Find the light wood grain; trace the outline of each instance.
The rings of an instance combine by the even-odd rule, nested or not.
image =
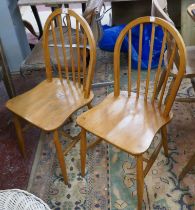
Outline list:
[[[164,153],[167,158],[168,156],[168,146],[167,133],[167,129],[165,125],[164,128],[163,126],[161,130],[162,140],[162,144],[164,149]]]
[[[78,54],[77,59],[78,73],[78,80],[79,86],[81,83],[81,65],[80,58],[81,56],[80,49],[79,45],[80,47],[80,43],[79,30],[79,23],[80,22],[76,21],[76,41],[78,45],[77,46],[77,56]]]
[[[62,45],[62,49],[64,61],[64,65],[65,69],[64,68],[66,75],[66,79],[69,80],[69,69],[67,63],[67,55],[65,45],[65,40],[63,32],[63,29],[61,16],[56,17],[58,18],[58,23],[59,27],[57,28],[59,28],[60,36],[60,40]],[[78,55],[80,59],[80,54],[78,54]],[[78,41],[77,44],[79,45]],[[78,20],[77,21],[78,23]]]
[[[80,72],[82,71],[83,63],[82,55],[83,51],[82,40],[77,40],[82,37],[81,35],[80,24],[78,24],[79,27],[71,28],[73,48],[73,57],[71,51],[72,51],[71,46],[69,43],[68,34],[68,29],[63,23],[63,36],[59,30],[62,27],[55,27],[55,31],[58,44],[62,43],[61,48],[65,46],[68,48],[65,48],[66,52],[63,49],[63,54],[59,48],[59,53],[61,65],[63,70],[63,75],[66,68],[66,77],[68,80],[68,75],[72,70],[72,58],[75,62],[74,65],[76,71]],[[100,21],[95,21],[96,17],[100,15],[101,9],[103,5],[103,0],[96,0],[90,1],[86,6],[85,13],[84,11],[83,16],[89,24],[95,38],[99,40],[101,36],[101,26]],[[39,41],[35,46],[32,51],[30,55],[26,58],[21,67],[22,72],[28,71],[32,71],[41,69],[45,69],[45,65],[43,57],[43,50],[41,44],[42,40]],[[54,45],[52,39],[52,34],[50,33],[48,38],[49,44],[50,53],[53,64],[57,69],[57,63],[55,58]],[[60,15],[55,20],[56,26],[61,26],[62,21]],[[87,45],[86,53],[89,58],[89,45]],[[64,45],[60,40],[64,37]],[[64,61],[64,52],[66,55],[66,61]],[[65,17],[63,22],[67,22]],[[72,73],[70,76],[71,77],[75,76]],[[78,49],[80,50],[80,54],[78,53]],[[78,77],[80,77],[80,73],[78,73]],[[81,61],[79,62],[76,61]]]
[[[54,21],[51,21],[52,35],[53,36],[54,48],[55,56],[57,63],[58,72],[60,80],[62,80],[62,70],[60,60],[59,53],[57,45],[57,41],[56,34],[54,29],[55,25],[54,27]]]
[[[149,56],[148,67],[147,72],[146,85],[145,96],[145,100],[147,100],[148,96],[148,92],[150,80],[151,68],[152,63],[153,51],[154,44],[155,34],[155,26],[156,25],[152,24],[152,29],[150,43],[150,51]]]
[[[139,52],[138,57],[138,66],[137,73],[138,71],[137,82],[137,93],[136,91],[137,95],[137,98],[139,98],[140,91],[141,75],[141,69],[142,53],[142,49],[143,33],[143,24],[140,24],[139,35],[139,50],[138,54]]]
[[[34,125],[46,131],[53,131],[54,135],[54,142],[57,154],[65,184],[67,184],[68,180],[65,161],[64,160],[64,154],[67,154],[79,139],[73,137],[71,142],[67,147],[63,153],[62,146],[59,140],[58,128],[63,125],[68,118],[77,110],[86,105],[90,104],[94,96],[91,90],[91,84],[93,79],[96,56],[96,47],[94,38],[91,30],[85,19],[73,11],[67,9],[68,25],[69,28],[68,33],[70,44],[71,53],[72,75],[73,82],[70,77],[69,79],[66,63],[67,59],[66,60],[67,55],[65,51],[64,38],[61,19],[62,11],[61,9],[56,9],[48,18],[46,21],[43,34],[43,46],[47,80],[42,81],[40,84],[23,94],[17,96],[13,98],[6,103],[6,107],[12,112],[14,113],[14,121],[19,141],[19,145],[22,153],[25,154],[24,147],[24,141],[20,124],[19,123],[18,116],[24,119]],[[72,48],[72,35],[70,27],[71,27],[71,18],[74,18],[81,25],[90,49],[90,56],[88,68],[86,71],[86,84],[84,89],[81,81],[76,81],[76,78]],[[52,55],[48,45],[52,43],[49,37],[50,32],[52,32],[54,47],[54,54],[56,58],[59,78],[53,77],[54,67],[51,62]],[[59,56],[59,45],[64,52],[63,53],[66,71],[65,78],[63,78],[61,60]],[[59,23],[57,29],[59,33],[61,43],[57,43],[56,29],[53,22]],[[86,52],[82,56],[86,63],[87,56]]]
[[[83,63],[83,69],[82,67],[83,73],[82,71],[83,75],[82,74],[83,78],[83,88],[85,88],[86,82],[86,74],[87,74],[86,70],[87,72],[86,67],[86,60],[84,60]],[[83,55],[86,56],[86,50],[87,40],[86,35],[84,32],[83,39]]]
[[[149,147],[155,135],[159,129],[170,121],[172,117],[172,113],[169,117],[163,117],[163,111],[158,108],[157,104],[154,105],[149,103],[145,104],[143,96],[140,96],[140,100],[136,100],[136,94],[131,92],[131,97],[128,97],[128,92],[122,91],[119,96],[115,98],[113,94],[108,95],[104,101],[95,107],[86,112],[77,118],[77,123],[82,127],[88,131],[105,140],[109,143],[114,145],[122,150],[131,154],[140,154],[146,151]]]
[[[131,82],[132,84],[131,77],[131,66],[132,52],[132,46],[133,45],[129,44],[128,49],[128,96],[132,95],[131,94],[131,84],[132,86]],[[132,41],[132,31],[130,30],[128,34],[128,42],[131,43]]]
[[[168,152],[166,133],[166,125],[169,123],[173,116],[171,112],[171,109],[184,74],[186,59],[185,45],[179,33],[172,25],[161,19],[148,17],[143,17],[135,20],[128,24],[121,32],[116,42],[114,52],[114,93],[109,94],[100,104],[79,116],[77,120],[78,125],[82,127],[82,130],[90,132],[109,143],[125,152],[134,156],[137,160],[137,186],[138,202],[137,209],[142,210],[142,205],[144,185],[144,178],[152,166],[158,155],[163,144],[166,156]],[[129,93],[131,83],[130,82],[131,69],[130,65],[129,56],[127,61],[128,65],[128,91],[122,91],[120,85],[120,51],[124,38],[129,35],[132,28],[136,27],[141,25],[140,30],[139,45],[137,89],[136,92]],[[162,41],[163,46],[162,46],[158,69],[157,73],[155,77],[156,81],[153,91],[157,93],[157,88],[159,81],[159,76],[162,69],[162,62],[164,51],[167,41],[167,34],[172,36],[174,41],[173,51],[166,66],[165,63],[165,76],[161,86],[162,89],[160,99],[156,98],[156,93],[150,94],[149,93],[150,72],[151,68],[155,29],[156,26],[161,27],[164,32],[164,37]],[[141,82],[142,37],[144,25],[149,23],[153,24],[150,43],[151,43],[149,59],[149,65],[147,71],[145,86],[145,91],[141,92],[140,84]],[[143,159],[142,155],[148,150],[157,132],[161,130],[163,139],[158,145],[147,162],[146,168],[143,171]],[[170,73],[176,50],[177,49],[180,55],[178,69],[177,73],[169,88],[168,95],[165,95],[165,90],[168,85],[168,77]],[[86,134],[81,145],[82,161],[82,174],[84,172],[86,153]],[[127,51],[131,54],[131,48]],[[128,37],[131,41],[131,36]]]
[[[84,93],[82,88],[77,85],[75,86],[73,82],[70,81],[69,83],[65,80],[61,81],[57,78],[53,78],[52,82],[44,81],[37,86],[31,90],[8,101],[6,105],[8,109],[15,113],[29,122],[42,129],[48,131],[54,130],[60,127],[71,114],[80,108],[88,104],[93,98],[93,94],[91,91],[90,97],[86,99],[84,97]]]
[[[157,88],[158,84],[161,88],[163,83],[163,80],[160,80],[161,76],[160,78],[161,72],[162,64],[164,56],[164,55],[166,44],[167,31],[165,30],[164,29],[164,34],[163,38],[161,51],[160,55],[159,62],[156,74],[155,75],[154,87],[152,99],[152,102],[154,102],[154,101],[157,97],[159,93],[160,89],[160,88]],[[159,84],[160,82],[160,86]]]
[[[81,143],[80,148],[81,164],[81,173],[83,177],[85,176],[85,172],[86,156],[87,149],[86,134],[86,130],[82,128],[81,131],[81,138],[80,145]]]
[[[136,159],[137,159],[136,171],[136,175],[137,189],[138,203],[137,208],[138,210],[142,210],[143,195],[144,191],[144,183],[143,168],[143,159],[142,155],[138,155]]]
[[[68,184],[68,178],[66,169],[66,165],[64,159],[64,157],[61,144],[59,140],[59,135],[57,130],[55,130],[54,133],[54,142],[56,149],[57,155],[59,162],[62,173],[64,180],[65,184]]]
[[[168,63],[168,65],[165,71],[166,72],[165,77],[163,80],[163,82],[160,95],[159,103],[158,103],[160,107],[162,105],[165,91],[167,82],[171,71],[171,67],[173,66],[174,59],[176,51],[176,43],[174,43],[174,47],[172,52],[171,53],[170,59]]]
[[[144,170],[144,178],[146,176],[151,168],[159,153],[162,146],[162,142],[160,142],[152,154],[149,160],[148,161],[148,162]]]
[[[15,127],[18,140],[18,144],[21,152],[24,157],[26,157],[26,155],[24,143],[24,139],[21,126],[19,117],[18,116],[14,114],[13,117],[14,125]]]
[[[71,70],[72,70],[73,79],[74,83],[76,82],[75,73],[75,63],[73,53],[73,49],[72,45],[73,43],[72,36],[72,32],[71,28],[72,28],[71,24],[70,15],[66,15],[67,24],[68,28],[68,35],[70,47],[70,51],[71,61],[72,66]],[[85,55],[84,57],[86,58]],[[86,60],[85,58],[84,60]]]
[[[63,44],[60,37],[61,36],[60,31],[59,32],[60,27],[55,27],[55,31],[57,39],[58,47],[60,51],[60,62],[62,66],[62,69],[66,69],[66,78],[68,78],[68,74],[70,74],[72,66],[71,61],[70,45],[68,41],[67,27],[63,25],[62,31],[63,29],[64,46]],[[42,38],[35,46],[32,51],[30,55],[25,59],[25,63],[22,66],[22,71],[28,70],[32,70],[32,71],[36,70],[45,69],[44,52],[43,53]],[[82,50],[83,46],[82,45],[78,46],[75,34],[76,34],[74,29],[72,29],[72,33],[74,36],[72,37],[73,41],[73,54],[75,61],[77,61],[78,57],[77,50],[77,46],[79,47],[81,52],[80,55],[81,65],[82,63]],[[49,33],[48,41],[49,43],[50,55],[52,59],[54,65],[57,67],[57,65],[55,57],[54,46],[53,42],[52,35],[53,34]],[[75,68],[78,69],[77,63],[75,62]],[[89,48],[87,48],[87,55],[89,55]],[[66,61],[64,61],[64,53],[66,57]],[[62,51],[64,47],[65,51],[62,52]],[[82,69],[82,64],[81,67]],[[64,70],[63,73],[64,75]]]

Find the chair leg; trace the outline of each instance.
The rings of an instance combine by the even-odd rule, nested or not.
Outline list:
[[[81,137],[80,148],[81,168],[81,174],[84,178],[85,174],[86,158],[87,147],[86,136],[86,130],[82,128],[81,133]]]
[[[17,115],[13,114],[13,119],[15,127],[18,140],[19,147],[21,152],[24,157],[26,157],[25,149],[24,144],[24,139],[21,126],[19,118]]]
[[[137,163],[136,170],[137,174],[136,172],[137,182],[137,191],[138,201],[138,205],[137,209],[140,210],[142,209],[143,196],[144,186],[144,181],[143,166],[143,159],[142,155],[138,155],[140,156],[137,156]]]
[[[93,107],[90,102],[89,104],[87,104],[88,109],[91,109]]]
[[[164,149],[164,153],[167,158],[168,156],[168,149],[167,134],[167,130],[166,126],[167,125],[163,126],[161,130],[162,140],[162,144]]]
[[[179,176],[179,180],[182,180],[185,175],[192,169],[195,164],[195,153],[184,168]]]
[[[64,177],[64,180],[65,184],[68,184],[68,178],[66,169],[66,165],[64,159],[64,157],[61,145],[59,139],[59,135],[57,130],[55,130],[54,133],[54,143],[56,148],[57,154],[57,155],[59,162],[63,177]]]

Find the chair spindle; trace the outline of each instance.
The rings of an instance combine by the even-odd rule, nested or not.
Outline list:
[[[147,100],[148,94],[149,85],[150,81],[151,66],[152,62],[153,50],[154,45],[155,31],[155,25],[156,24],[152,23],[152,30],[150,42],[150,48],[149,59],[147,73],[146,83],[145,96],[145,100]]]
[[[77,68],[78,74],[78,82],[80,88],[81,82],[81,74],[80,76],[81,72],[81,64],[80,60],[81,56],[80,48],[80,44],[79,29],[79,23],[77,19],[76,22],[76,35],[77,49],[77,57],[78,61],[77,59],[78,65],[78,70]]]
[[[76,82],[75,75],[75,68],[74,59],[73,48],[72,43],[73,45],[72,38],[71,23],[70,16],[67,14],[66,16],[68,29],[68,33],[70,48],[71,63],[72,69],[72,76],[74,84]]]
[[[167,32],[168,31],[164,30],[164,34],[162,44],[160,56],[158,66],[157,71],[155,75],[154,89],[152,99],[152,103],[154,103],[154,101],[156,98],[157,91],[157,87],[160,77],[160,76],[162,65],[164,54],[165,48],[166,46]]]
[[[57,63],[59,77],[61,81],[62,79],[62,69],[61,67],[59,54],[56,35],[55,29],[54,22],[53,20],[51,23],[52,34],[54,45],[54,50]]]
[[[128,44],[129,42],[128,51],[128,96],[132,95],[131,94],[131,69],[132,71],[131,67],[131,63],[132,49],[132,44],[131,46],[132,40],[132,32],[133,31],[129,30],[128,35]]]
[[[62,45],[62,49],[64,61],[64,68],[66,69],[64,69],[66,77],[66,78],[69,82],[69,71],[67,62],[66,53],[65,42],[63,33],[62,20],[60,15],[56,18],[58,18],[59,30],[60,34],[60,38]]]
[[[86,53],[87,39],[86,33],[84,31],[83,38],[83,57],[82,55],[83,59],[82,61],[83,63],[83,88],[85,88],[86,82],[86,73],[87,75],[86,66],[86,58],[85,60],[86,56]]]
[[[166,86],[170,72],[172,68],[175,55],[176,49],[176,41],[174,44],[173,50],[171,54],[169,62],[166,70],[166,74],[165,78],[161,92],[161,93],[158,105],[160,107],[162,104],[163,99]]]
[[[138,69],[137,84],[137,98],[139,98],[140,90],[141,73],[141,68],[142,52],[142,48],[143,32],[143,24],[140,24],[139,35],[139,49],[138,64]]]

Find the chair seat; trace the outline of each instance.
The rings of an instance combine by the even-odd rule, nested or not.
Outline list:
[[[53,78],[52,83],[45,80],[31,90],[14,98],[9,100],[6,104],[7,108],[19,116],[23,118],[29,122],[42,129],[48,131],[54,130],[61,126],[70,115],[78,109],[84,106],[90,102],[93,98],[93,93],[91,92],[89,98],[85,99],[82,87],[78,87],[78,84],[74,85],[72,81],[68,82],[65,80],[61,81],[57,78]]]
[[[190,78],[195,77],[195,46],[187,46],[186,49],[187,56],[186,63],[186,72],[184,76],[186,78]],[[176,66],[171,73],[176,74],[177,70]]]
[[[77,118],[78,125],[90,132],[103,139],[109,143],[131,154],[140,154],[146,151],[149,147],[155,135],[159,129],[170,121],[172,117],[172,112],[169,117],[163,117],[161,110],[158,108],[157,104],[152,105],[150,102],[144,102],[144,99],[141,95],[138,101],[136,98],[136,96],[133,92],[129,98],[126,91],[121,91],[120,96],[114,97],[113,93],[107,96],[105,100],[101,103],[95,107],[84,113]]]

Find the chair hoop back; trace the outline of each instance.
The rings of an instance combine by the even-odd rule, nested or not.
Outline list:
[[[162,70],[166,70],[166,76],[163,83],[159,97],[158,102],[159,108],[164,103],[164,115],[168,115],[170,111],[175,98],[184,73],[186,62],[186,57],[185,46],[182,38],[178,31],[169,23],[161,18],[151,17],[141,17],[129,23],[121,32],[117,40],[114,51],[114,92],[115,96],[120,96],[120,52],[121,46],[125,37],[128,37],[128,42],[132,43],[132,29],[137,26],[139,26],[139,36],[138,59],[137,72],[136,95],[138,100],[141,93],[140,91],[141,75],[142,50],[142,46],[144,26],[147,24],[151,24],[152,27],[151,32],[150,47],[149,52],[148,65],[147,72],[145,80],[145,90],[143,94],[146,101],[149,99],[148,95],[148,91],[150,84],[151,71],[151,67],[153,55],[153,51],[155,39],[155,33],[156,27],[161,27],[163,35],[160,56],[158,63],[158,67],[156,72],[155,77],[151,99],[152,104],[156,100],[158,81],[159,83],[160,75]],[[171,82],[169,95],[168,93],[167,97],[165,94],[168,83],[167,83],[174,60],[176,49],[179,54],[179,63],[177,75],[175,75],[174,80]],[[129,43],[128,50],[128,95],[131,95],[131,89],[132,83],[131,78],[132,66],[131,68],[132,58],[131,60],[132,52],[132,44]],[[167,64],[163,64],[163,58],[166,50],[168,35],[171,36],[174,41],[173,49],[169,60]]]
[[[71,79],[76,84],[83,87],[85,97],[89,97],[91,86],[92,81],[94,73],[94,69],[96,60],[96,46],[94,38],[91,30],[86,20],[81,16],[72,10],[70,9],[66,9],[64,14],[64,10],[59,8],[54,11],[48,18],[45,24],[43,35],[43,42],[44,56],[46,68],[47,81],[51,81],[53,76],[53,72],[56,70],[61,81],[63,77],[68,81]],[[52,59],[56,60],[56,66],[53,65]]]

